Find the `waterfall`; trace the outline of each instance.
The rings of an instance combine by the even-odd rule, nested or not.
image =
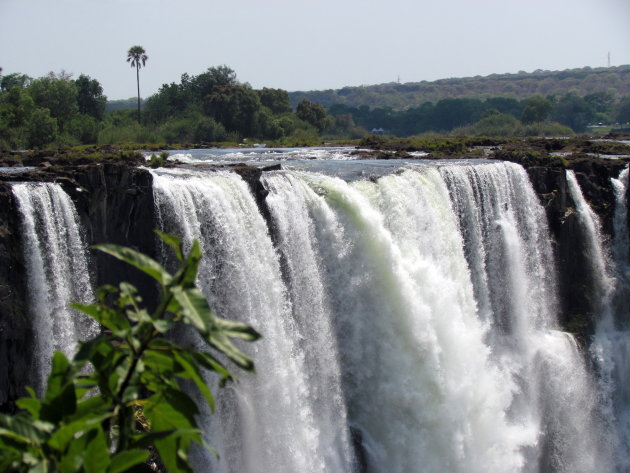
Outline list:
[[[199,240],[203,256],[199,280],[200,286],[219,315],[247,322],[264,333],[262,340],[248,348],[256,363],[257,375],[240,375],[238,382],[221,391],[219,398],[220,425],[208,425],[209,441],[222,454],[219,463],[210,457],[203,460],[213,465],[211,471],[240,472],[311,472],[352,471],[347,429],[339,391],[332,385],[332,405],[328,405],[326,386],[313,387],[309,384],[310,364],[323,364],[331,358],[324,352],[322,360],[305,359],[309,355],[302,345],[307,342],[292,314],[292,305],[282,278],[278,253],[274,249],[265,223],[245,182],[237,174],[222,172],[189,174],[184,171],[154,172],[156,206],[164,229],[182,233],[186,241]],[[326,379],[335,382],[334,366],[330,366],[331,374]]]
[[[464,239],[464,247],[470,267],[481,318],[490,320],[486,342],[491,346],[494,361],[511,375],[517,386],[508,415],[514,422],[535,426],[538,433],[536,444],[523,449],[527,459],[526,471],[605,471],[608,458],[600,438],[603,427],[597,416],[598,398],[578,346],[570,335],[558,331],[556,289],[553,258],[545,215],[523,169],[511,163],[463,166],[443,166],[441,171],[449,187]]]
[[[221,459],[199,458],[199,471],[244,472],[414,472],[575,472],[612,471],[597,392],[585,365],[583,353],[571,335],[559,331],[553,257],[545,215],[522,167],[508,163],[414,167],[372,181],[349,181],[309,171],[271,171],[263,174],[269,222],[265,222],[245,182],[234,173],[178,170],[153,171],[156,207],[162,229],[183,234],[186,241],[199,239],[204,256],[198,282],[220,315],[246,321],[263,333],[263,340],[248,348],[256,361],[258,375],[243,375],[232,387],[219,393],[218,415],[203,417],[208,441],[220,451]]]
[[[611,299],[613,295],[615,287],[615,281],[610,271],[610,259],[603,244],[601,226],[598,217],[585,200],[574,172],[571,170],[567,170],[566,175],[569,192],[575,204],[578,217],[586,237],[586,249],[589,262],[591,266],[590,270],[594,279],[594,286],[592,289],[594,294],[594,298],[600,306],[595,309],[600,311],[602,318],[607,319],[604,313],[608,313],[611,308]]]
[[[344,392],[348,400],[349,422],[362,436],[369,472],[518,471],[524,461],[519,449],[536,441],[531,427],[510,423],[505,414],[510,404],[513,383],[509,376],[491,363],[489,347],[483,343],[486,327],[478,317],[461,238],[446,186],[435,168],[427,168],[420,172],[408,170],[399,175],[383,177],[376,182],[358,181],[350,184],[339,179],[312,174],[298,174],[320,197],[337,221],[319,246],[325,256],[322,270],[336,323],[341,353]]]
[[[614,236],[612,248],[614,266],[605,259],[593,263],[593,271],[599,271],[599,280],[604,287],[600,301],[599,318],[591,350],[600,373],[600,382],[605,401],[603,416],[608,419],[615,436],[611,441],[616,453],[617,471],[624,472],[630,470],[630,330],[628,326],[628,317],[630,305],[630,257],[629,250],[627,196],[628,184],[628,166],[620,174],[618,179],[611,179],[616,198],[613,224]],[[600,249],[592,253],[597,256],[605,254],[599,235],[599,222],[593,216],[593,224],[589,227],[595,229],[592,240],[599,244]]]
[[[615,192],[614,240],[606,241],[598,218],[584,198],[574,171],[567,171],[566,178],[583,242],[597,323],[589,353],[571,334],[560,331],[555,260],[545,213],[522,166],[504,162],[412,163],[372,169],[379,176],[363,180],[359,162],[336,172],[337,162],[263,172],[260,180],[268,195],[258,204],[245,180],[228,170],[172,169],[152,170],[157,227],[182,236],[187,246],[197,238],[203,253],[197,283],[218,315],[252,324],[264,337],[255,343],[238,345],[256,361],[256,374],[235,371],[236,380],[222,390],[211,374],[206,379],[216,396],[217,412],[211,414],[200,399],[200,420],[206,441],[220,452],[219,458],[201,449],[191,452],[196,471],[218,473],[488,473],[622,473],[630,470],[630,245],[627,220],[628,168],[611,181]],[[68,309],[68,302],[93,300],[85,249],[74,205],[59,185],[48,183],[13,183],[12,188],[19,210],[34,341],[33,381],[41,394],[55,348],[71,355],[78,340],[96,334],[94,323]],[[182,344],[202,344],[185,326],[172,335]],[[162,262],[172,270],[175,263],[163,247]]]
[[[69,308],[69,302],[91,302],[93,295],[85,252],[86,248],[79,227],[78,217],[72,201],[59,185],[50,183],[15,183],[12,187],[21,218],[22,245],[28,280],[29,312],[33,320],[34,344],[34,354],[33,381],[39,394],[44,391],[52,355],[55,350],[61,350],[68,356],[72,356],[78,341],[95,335],[97,331],[96,324],[89,318]]]

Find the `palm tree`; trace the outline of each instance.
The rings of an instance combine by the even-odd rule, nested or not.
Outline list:
[[[138,102],[138,119],[140,122],[140,111],[141,105],[140,98],[139,75],[139,69],[144,66],[148,58],[145,51],[143,47],[137,45],[132,47],[128,50],[127,57],[127,62],[129,62],[131,66],[136,68],[137,76]]]

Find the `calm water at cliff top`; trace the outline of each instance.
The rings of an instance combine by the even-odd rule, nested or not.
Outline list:
[[[480,159],[476,160],[452,159],[441,161],[422,159],[428,154],[424,152],[413,152],[409,153],[414,159],[364,159],[365,154],[370,150],[358,150],[364,152],[356,153],[358,149],[351,147],[307,147],[305,148],[234,148],[173,150],[169,152],[169,160],[176,161],[193,166],[208,164],[223,165],[242,163],[257,167],[265,167],[279,164],[286,170],[308,171],[341,178],[345,180],[367,179],[387,175],[403,167],[410,166],[438,166],[466,164],[472,161],[477,163],[491,162],[491,160]]]

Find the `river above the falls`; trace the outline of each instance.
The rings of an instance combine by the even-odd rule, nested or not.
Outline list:
[[[373,151],[351,147],[308,147],[304,148],[224,148],[169,150],[169,161],[188,165],[192,167],[208,165],[226,165],[243,164],[264,168],[277,165],[286,170],[307,171],[337,177],[347,181],[379,178],[406,167],[449,166],[476,163],[489,163],[494,161],[487,159],[452,159],[444,160],[426,159],[427,152],[409,152],[411,158],[401,159],[371,159],[367,157]],[[148,160],[152,154],[146,154]]]

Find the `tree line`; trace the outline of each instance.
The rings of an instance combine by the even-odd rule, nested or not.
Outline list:
[[[522,125],[526,127],[535,124],[561,124],[570,132],[583,133],[588,125],[600,123],[626,123],[630,121],[630,96],[619,100],[612,92],[601,92],[580,96],[573,92],[569,92],[558,97],[537,95],[521,100],[503,97],[493,97],[482,100],[478,98],[449,98],[440,100],[435,103],[427,102],[418,107],[414,107],[403,110],[396,110],[390,107],[371,108],[365,105],[354,107],[336,103],[328,108],[336,122],[341,118],[367,130],[382,129],[389,134],[400,136],[410,136],[427,132],[451,132],[455,130],[475,132],[473,125],[486,123]],[[497,127],[494,134],[505,134]],[[547,126],[550,130],[559,127]]]
[[[618,97],[630,96],[630,65],[605,68],[592,68],[588,67],[561,71],[551,71],[539,70],[529,73],[522,71],[515,74],[499,74],[462,78],[453,78],[430,81],[404,83],[392,82],[383,84],[314,91],[299,91],[290,93],[291,104],[295,105],[304,98],[329,107],[335,104],[342,104],[353,107],[364,105],[374,108],[390,107],[397,110],[419,106],[426,102],[434,103],[447,98],[462,98],[466,97],[484,99],[490,97],[506,97],[520,100],[537,95],[559,97],[572,90],[579,96],[600,92],[610,92]]]
[[[290,107],[288,92],[280,89],[266,88],[255,90],[249,84],[239,82],[235,72],[227,66],[209,67],[201,74],[194,76],[183,74],[179,83],[164,84],[157,93],[144,100],[144,107],[140,115],[140,101],[138,92],[138,114],[127,108],[106,112],[107,100],[98,81],[82,74],[76,79],[64,72],[34,79],[18,72],[0,77],[0,149],[36,148],[51,145],[63,146],[85,144],[142,143],[170,143],[239,142],[245,138],[268,140],[281,140],[290,136],[294,142],[301,139],[306,142],[317,138],[333,122],[324,107],[306,100],[299,104],[295,111]],[[148,57],[138,50],[138,58],[130,49],[129,61],[137,74]]]
[[[76,79],[64,72],[34,79],[19,73],[0,76],[0,148],[5,150],[89,144],[152,143],[182,144],[227,142],[240,144],[244,139],[271,141],[276,144],[311,144],[326,139],[354,139],[364,137],[375,129],[391,135],[409,136],[432,132],[457,134],[518,136],[583,133],[588,125],[596,123],[630,122],[630,96],[620,97],[611,91],[596,92],[582,96],[573,91],[557,95],[534,95],[524,99],[501,97],[477,98],[473,97],[447,98],[400,110],[390,107],[353,106],[337,103],[326,107],[304,98],[292,108],[289,93],[283,89],[265,88],[258,90],[238,80],[235,72],[227,66],[211,67],[199,75],[183,74],[178,82],[162,85],[158,92],[144,100],[141,115],[139,69],[146,64],[147,56],[141,47],[135,46],[129,50],[127,59],[138,75],[138,112],[134,111],[136,99],[130,99],[127,108],[106,111],[107,99],[98,80],[82,74]]]
[[[68,144],[85,143],[96,143],[100,126],[104,119],[106,99],[102,87],[98,81],[82,74],[76,80],[63,71],[59,74],[51,73],[44,77],[33,79],[23,74],[16,73],[3,76],[0,81],[0,149],[17,149],[41,147],[57,141]]]

